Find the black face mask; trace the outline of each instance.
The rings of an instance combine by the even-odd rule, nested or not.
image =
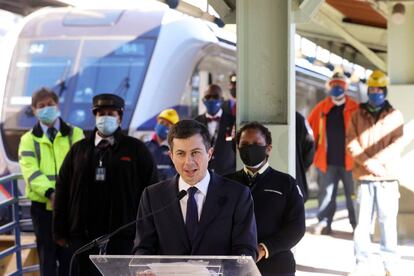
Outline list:
[[[246,166],[251,167],[257,166],[259,164],[264,161],[267,156],[266,153],[266,146],[259,145],[255,144],[252,144],[248,145],[243,145],[243,146],[239,148],[239,151],[241,159]]]

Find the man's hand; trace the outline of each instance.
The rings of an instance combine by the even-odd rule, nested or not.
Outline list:
[[[49,199],[50,199],[52,208],[54,209],[55,197],[55,192],[53,192],[52,194],[51,192]]]
[[[256,262],[259,262],[266,254],[265,248],[260,244],[258,246],[258,257]]]
[[[372,158],[365,161],[364,166],[367,170],[376,176],[381,177],[386,175],[386,170],[382,163],[376,159]]]
[[[59,239],[55,241],[60,247],[64,247],[65,248],[69,247],[69,245],[66,239]]]

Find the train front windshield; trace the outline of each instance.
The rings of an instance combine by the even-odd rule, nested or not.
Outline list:
[[[127,129],[139,97],[142,85],[155,44],[155,38],[140,38],[131,40],[109,39],[66,40],[34,40],[20,39],[10,67],[3,104],[2,123],[3,142],[9,159],[17,161],[17,150],[20,136],[34,125],[37,120],[30,107],[32,93],[41,87],[48,87],[55,91],[60,97],[59,105],[62,118],[72,124],[87,130],[93,129],[95,125],[95,119],[91,111],[92,100],[93,96],[102,93],[114,93],[125,99],[125,109],[122,124],[122,129]]]

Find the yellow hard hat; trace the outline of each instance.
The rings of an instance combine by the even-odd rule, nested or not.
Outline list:
[[[388,84],[388,80],[387,75],[383,72],[379,70],[374,70],[372,74],[369,77],[367,81],[368,88],[369,87],[386,87]]]
[[[157,119],[159,119],[161,118],[166,120],[172,123],[172,124],[176,124],[179,120],[179,116],[175,109],[164,109],[157,117]]]

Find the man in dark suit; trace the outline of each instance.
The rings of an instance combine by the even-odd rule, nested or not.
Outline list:
[[[205,126],[194,120],[182,120],[172,127],[168,135],[168,140],[170,148],[170,155],[178,174],[175,178],[160,182],[144,190],[139,207],[137,217],[142,220],[137,224],[134,254],[153,255],[248,255],[256,259],[257,253],[256,225],[254,215],[252,198],[249,189],[240,184],[224,178],[207,169],[212,152],[208,130]],[[177,200],[177,193],[183,190],[187,191],[187,195],[181,200]],[[152,216],[147,215],[154,211]]]
[[[223,111],[222,106],[223,101],[222,90],[219,85],[211,84],[204,93],[203,102],[206,107],[206,113],[198,116],[194,119],[207,126],[211,139],[210,144],[213,149],[213,153],[209,165],[210,170],[221,175],[232,173],[236,171],[236,158],[234,138],[235,122],[235,117],[232,115]]]
[[[305,220],[303,199],[299,193],[299,189],[294,179],[289,175],[275,170],[269,166],[268,159],[269,154],[272,148],[272,141],[271,134],[267,128],[256,122],[252,122],[247,124],[240,129],[236,136],[236,141],[240,156],[244,164],[244,168],[236,173],[226,176],[232,179],[244,184],[250,188],[253,196],[256,220],[257,224],[259,248],[258,267],[262,275],[276,275],[291,276],[295,275],[295,261],[291,249],[298,243],[305,233]]]

